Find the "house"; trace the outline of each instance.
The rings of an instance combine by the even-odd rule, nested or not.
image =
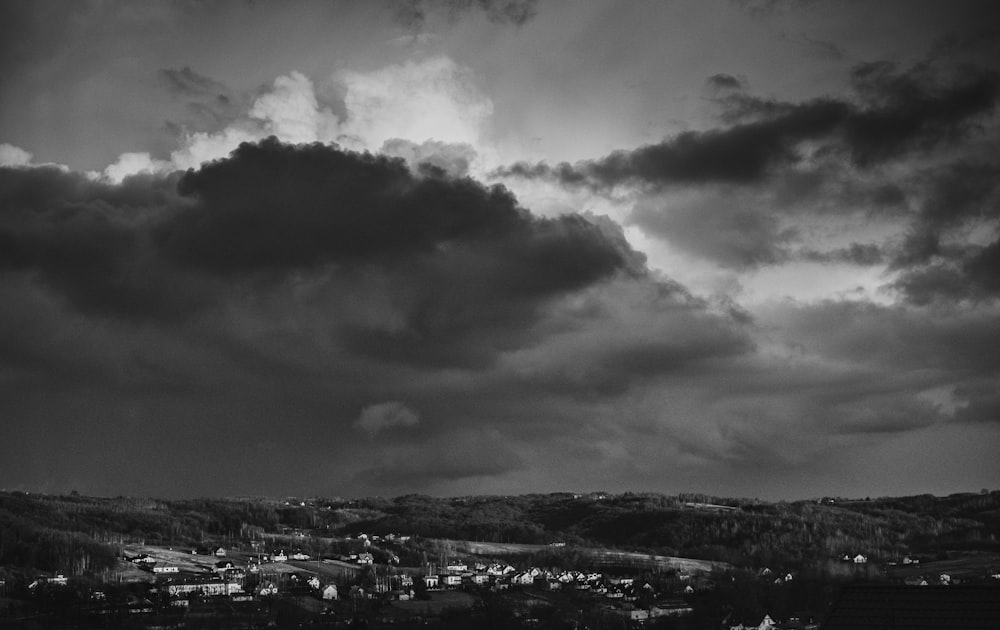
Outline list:
[[[200,593],[207,596],[231,595],[237,593],[242,593],[243,589],[238,583],[213,579],[185,579],[172,582],[167,584],[167,593],[172,597],[184,596],[193,593]]]
[[[478,586],[482,586],[488,584],[490,580],[490,576],[489,576],[484,573],[476,573],[469,576],[469,581],[473,584]]]
[[[374,565],[374,556],[370,553],[366,552],[358,555],[357,563],[361,565]]]
[[[445,566],[446,571],[459,573],[464,572],[468,570],[468,565],[464,563],[453,563]]]
[[[757,630],[772,630],[776,627],[776,623],[769,615],[765,614],[765,616],[757,627]]]
[[[260,584],[256,591],[256,594],[263,597],[268,596],[274,596],[278,594],[278,589],[274,582],[265,582]]]
[[[319,589],[321,585],[320,581],[318,577],[314,575],[309,578],[306,582],[309,586],[311,588],[315,590]]]
[[[225,548],[220,546],[214,551],[214,555],[217,557],[225,557],[227,554]]]
[[[683,600],[663,600],[650,607],[650,618],[673,617],[681,617],[690,615],[694,612],[693,607]]]
[[[422,579],[424,583],[425,588],[430,589],[439,588],[439,577],[436,575],[425,575]]]
[[[522,573],[517,573],[512,576],[510,581],[512,585],[529,586],[534,584],[534,578],[535,576],[530,573],[532,572],[524,572]]]
[[[43,576],[38,578],[31,583],[28,588],[32,590],[43,584],[59,586],[66,586],[68,583],[68,579],[60,573],[53,577],[45,577]]]
[[[289,557],[293,560],[302,561],[307,561],[311,559],[311,556],[308,555],[301,552],[296,552]]]
[[[153,566],[153,572],[157,574],[174,573],[179,573],[179,567],[175,566]]]
[[[334,600],[338,599],[338,593],[337,588],[334,584],[330,584],[323,588],[321,592],[321,596],[323,600]]]
[[[462,581],[462,577],[459,575],[449,574],[441,576],[441,580],[445,587],[452,587],[452,588],[461,586]]]
[[[283,550],[282,550],[272,555],[272,562],[284,562],[288,560],[288,557]]]
[[[856,564],[862,564],[867,563],[868,559],[867,557],[860,553],[853,557],[852,561]]]

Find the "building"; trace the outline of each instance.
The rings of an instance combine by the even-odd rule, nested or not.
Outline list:
[[[195,593],[199,593],[206,596],[227,596],[243,592],[242,587],[237,583],[218,580],[212,580],[192,579],[190,580],[180,580],[167,584],[167,592],[172,597],[180,597]]]

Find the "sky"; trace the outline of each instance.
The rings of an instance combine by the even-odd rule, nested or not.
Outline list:
[[[643,491],[789,499],[947,493],[1000,488],[1000,37],[998,5],[991,1],[632,0],[500,0],[248,1],[0,0],[0,488],[35,492],[172,497],[522,494],[563,491]]]

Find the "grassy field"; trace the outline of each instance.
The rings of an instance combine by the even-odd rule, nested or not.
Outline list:
[[[391,606],[409,614],[438,615],[445,609],[468,609],[472,607],[478,598],[470,594],[458,591],[429,592],[430,600],[393,601]]]
[[[726,563],[678,557],[654,555],[597,548],[573,548],[601,564],[612,566],[630,566],[647,569],[672,570],[684,571],[690,573],[706,573],[718,569],[732,568]],[[463,541],[446,541],[454,546],[457,551],[478,555],[497,557],[507,555],[528,554],[550,549],[549,545]]]

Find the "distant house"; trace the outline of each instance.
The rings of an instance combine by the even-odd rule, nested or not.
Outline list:
[[[153,572],[158,574],[175,573],[179,573],[179,567],[175,566],[153,566]]]
[[[436,575],[426,575],[422,578],[425,588],[430,589],[439,587],[439,577]]]
[[[60,573],[53,577],[40,577],[35,580],[29,585],[29,589],[34,589],[43,584],[59,586],[66,586],[68,583],[68,579]]]
[[[256,593],[259,596],[273,596],[278,594],[278,589],[276,585],[272,582],[264,582],[257,588]]]
[[[338,599],[338,593],[337,588],[334,584],[330,584],[322,589],[321,594],[322,599],[327,600],[334,600]]]
[[[311,556],[308,555],[301,552],[296,552],[289,557],[293,560],[302,561],[307,561],[311,559]]]
[[[221,547],[216,548],[213,554],[217,557],[224,557],[228,554],[227,553],[225,548],[220,546]]]
[[[311,576],[306,582],[312,589],[317,590],[320,588],[321,584],[319,578],[316,576]]]
[[[282,550],[272,555],[272,562],[284,562],[288,560],[288,557],[283,550]]]
[[[167,592],[172,597],[184,596],[193,593],[199,593],[208,596],[231,595],[242,592],[242,588],[238,583],[225,581],[200,579],[185,579],[167,584]]]
[[[856,564],[862,564],[867,563],[868,559],[865,555],[859,553],[851,559]]]
[[[370,565],[374,564],[374,556],[370,553],[366,552],[358,555],[357,563],[363,565]]]
[[[447,575],[441,576],[441,580],[444,586],[453,588],[461,586],[462,580],[461,575],[449,574]]]

